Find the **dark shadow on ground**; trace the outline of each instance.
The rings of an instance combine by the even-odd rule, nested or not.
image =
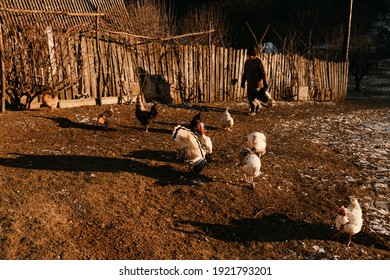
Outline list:
[[[193,180],[208,182],[214,181],[203,174],[194,174],[188,171],[184,170],[175,169],[174,164],[168,165],[152,165],[139,161],[134,158],[114,158],[94,156],[72,155],[42,155],[20,154],[10,154],[16,156],[13,158],[0,158],[0,166],[18,168],[29,170],[63,171],[70,172],[128,172],[156,179],[155,184],[163,186],[168,185],[186,185]],[[138,157],[145,156],[141,159],[150,158],[160,152],[154,151],[148,156],[144,153],[139,152]],[[162,158],[153,158],[154,160],[158,161]],[[169,162],[167,159],[160,160]],[[28,171],[25,175],[28,176]]]
[[[40,117],[38,118],[43,118],[51,120],[57,123],[58,123],[59,127],[64,128],[74,128],[86,130],[106,131],[109,130],[115,130],[115,127],[107,125],[91,124],[85,123],[75,122],[67,118],[61,117]]]
[[[290,240],[334,240],[342,243],[346,242],[348,238],[346,235],[336,238],[334,236],[336,232],[327,224],[319,223],[313,224],[302,221],[293,220],[283,214],[276,213],[260,218],[232,220],[230,224],[214,224],[189,221],[176,221],[177,229],[175,230],[183,231],[180,229],[181,225],[190,225],[195,228],[193,231],[184,231],[188,234],[203,234],[213,238],[229,242],[246,242],[250,241],[267,242],[282,242]],[[353,242],[357,244],[363,245],[368,247],[373,246],[380,249],[389,250],[387,246],[367,233],[361,232],[353,237]]]

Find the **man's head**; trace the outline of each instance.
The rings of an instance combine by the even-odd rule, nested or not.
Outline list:
[[[247,56],[253,56],[253,57],[257,55],[257,51],[256,47],[252,45],[253,46],[249,46],[247,50]]]

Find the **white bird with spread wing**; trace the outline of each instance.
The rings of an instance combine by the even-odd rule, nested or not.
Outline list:
[[[192,132],[188,129],[182,126],[178,125],[173,130],[172,138],[179,146],[177,150],[177,154],[178,158],[182,159],[189,164],[191,170],[195,173],[199,173],[203,170],[206,165],[206,150],[202,146],[197,136]]]
[[[228,110],[230,108],[226,108],[224,112],[221,117],[221,123],[224,130],[226,130],[231,131],[234,124],[234,120],[230,114]]]
[[[347,244],[348,247],[351,242],[352,236],[360,232],[362,227],[363,222],[362,215],[362,211],[357,199],[353,196],[350,196],[350,205],[346,208],[343,206],[340,207],[335,221],[336,227],[341,233],[346,233],[350,236]]]

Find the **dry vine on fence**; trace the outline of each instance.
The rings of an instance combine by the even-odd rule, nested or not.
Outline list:
[[[56,94],[60,91],[78,82],[79,78],[74,78],[77,74],[72,75],[66,71],[64,62],[70,54],[65,52],[68,48],[61,47],[61,45],[68,44],[67,38],[61,30],[54,30],[50,27],[42,28],[37,22],[33,25],[15,25],[3,26],[4,56],[6,86],[6,90],[8,101],[12,107],[22,109],[29,108],[31,103],[36,98],[44,91]]]

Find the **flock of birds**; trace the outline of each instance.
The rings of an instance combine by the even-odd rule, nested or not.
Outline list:
[[[197,113],[192,119],[188,128],[179,124],[173,129],[172,138],[178,145],[177,152],[177,159],[182,160],[188,164],[191,171],[198,175],[202,171],[211,159],[213,151],[212,139],[206,133],[205,126],[201,118],[201,113]],[[247,136],[248,138],[246,147],[242,149],[239,155],[239,159],[238,170],[244,175],[245,181],[251,183],[252,188],[255,188],[254,178],[260,175],[261,162],[260,157],[265,154],[266,148],[266,138],[264,134],[259,132],[253,132]],[[136,99],[136,104],[135,115],[137,119],[143,127],[146,134],[148,131],[149,127],[158,116],[157,103],[154,103],[149,110],[146,109],[144,103],[142,95],[138,95]],[[220,119],[223,130],[231,131],[234,125],[234,120],[229,112],[229,108],[226,108]],[[111,107],[98,115],[98,124],[103,125],[108,125],[113,117],[113,108]]]
[[[207,161],[211,159],[212,153],[212,142],[209,136],[206,135],[204,124],[201,118],[201,113],[196,114],[190,122],[189,128],[179,125],[176,126],[173,131],[172,138],[178,145],[177,152],[177,158],[183,160],[188,163],[191,171],[195,173],[200,173],[206,165]],[[246,147],[241,150],[239,154],[238,167],[238,171],[244,175],[245,181],[250,183],[253,189],[255,187],[254,178],[260,175],[261,162],[260,157],[265,154],[266,148],[266,138],[264,134],[259,132],[252,132],[247,137]],[[221,117],[221,124],[224,130],[231,131],[234,124],[234,120],[228,111],[227,107]]]
[[[186,162],[193,173],[198,174],[205,168],[213,153],[211,138],[207,136],[204,124],[201,118],[201,112],[194,116],[189,125],[189,128],[181,125],[175,126],[171,138],[178,144],[177,153],[177,158]],[[260,176],[261,158],[266,152],[266,137],[263,133],[255,131],[247,135],[246,147],[241,150],[238,156],[238,171],[242,173],[246,182],[250,184],[253,190],[255,187],[254,178]],[[335,224],[339,234],[344,233],[348,234],[349,238],[347,246],[351,243],[352,236],[360,232],[363,224],[362,211],[358,201],[355,196],[350,196],[350,203],[348,207],[342,206],[338,209],[338,214],[335,220]],[[136,99],[136,106],[135,115],[137,119],[143,127],[146,134],[149,127],[158,116],[157,105],[155,102],[149,110],[145,108],[142,95],[138,95]],[[234,120],[229,112],[229,108],[226,108],[220,119],[222,128],[227,131],[231,131],[234,125]],[[98,125],[108,125],[113,117],[113,108],[111,107],[98,115]],[[50,107],[52,111],[58,105],[58,99],[49,94],[43,95],[43,102],[44,106]]]

